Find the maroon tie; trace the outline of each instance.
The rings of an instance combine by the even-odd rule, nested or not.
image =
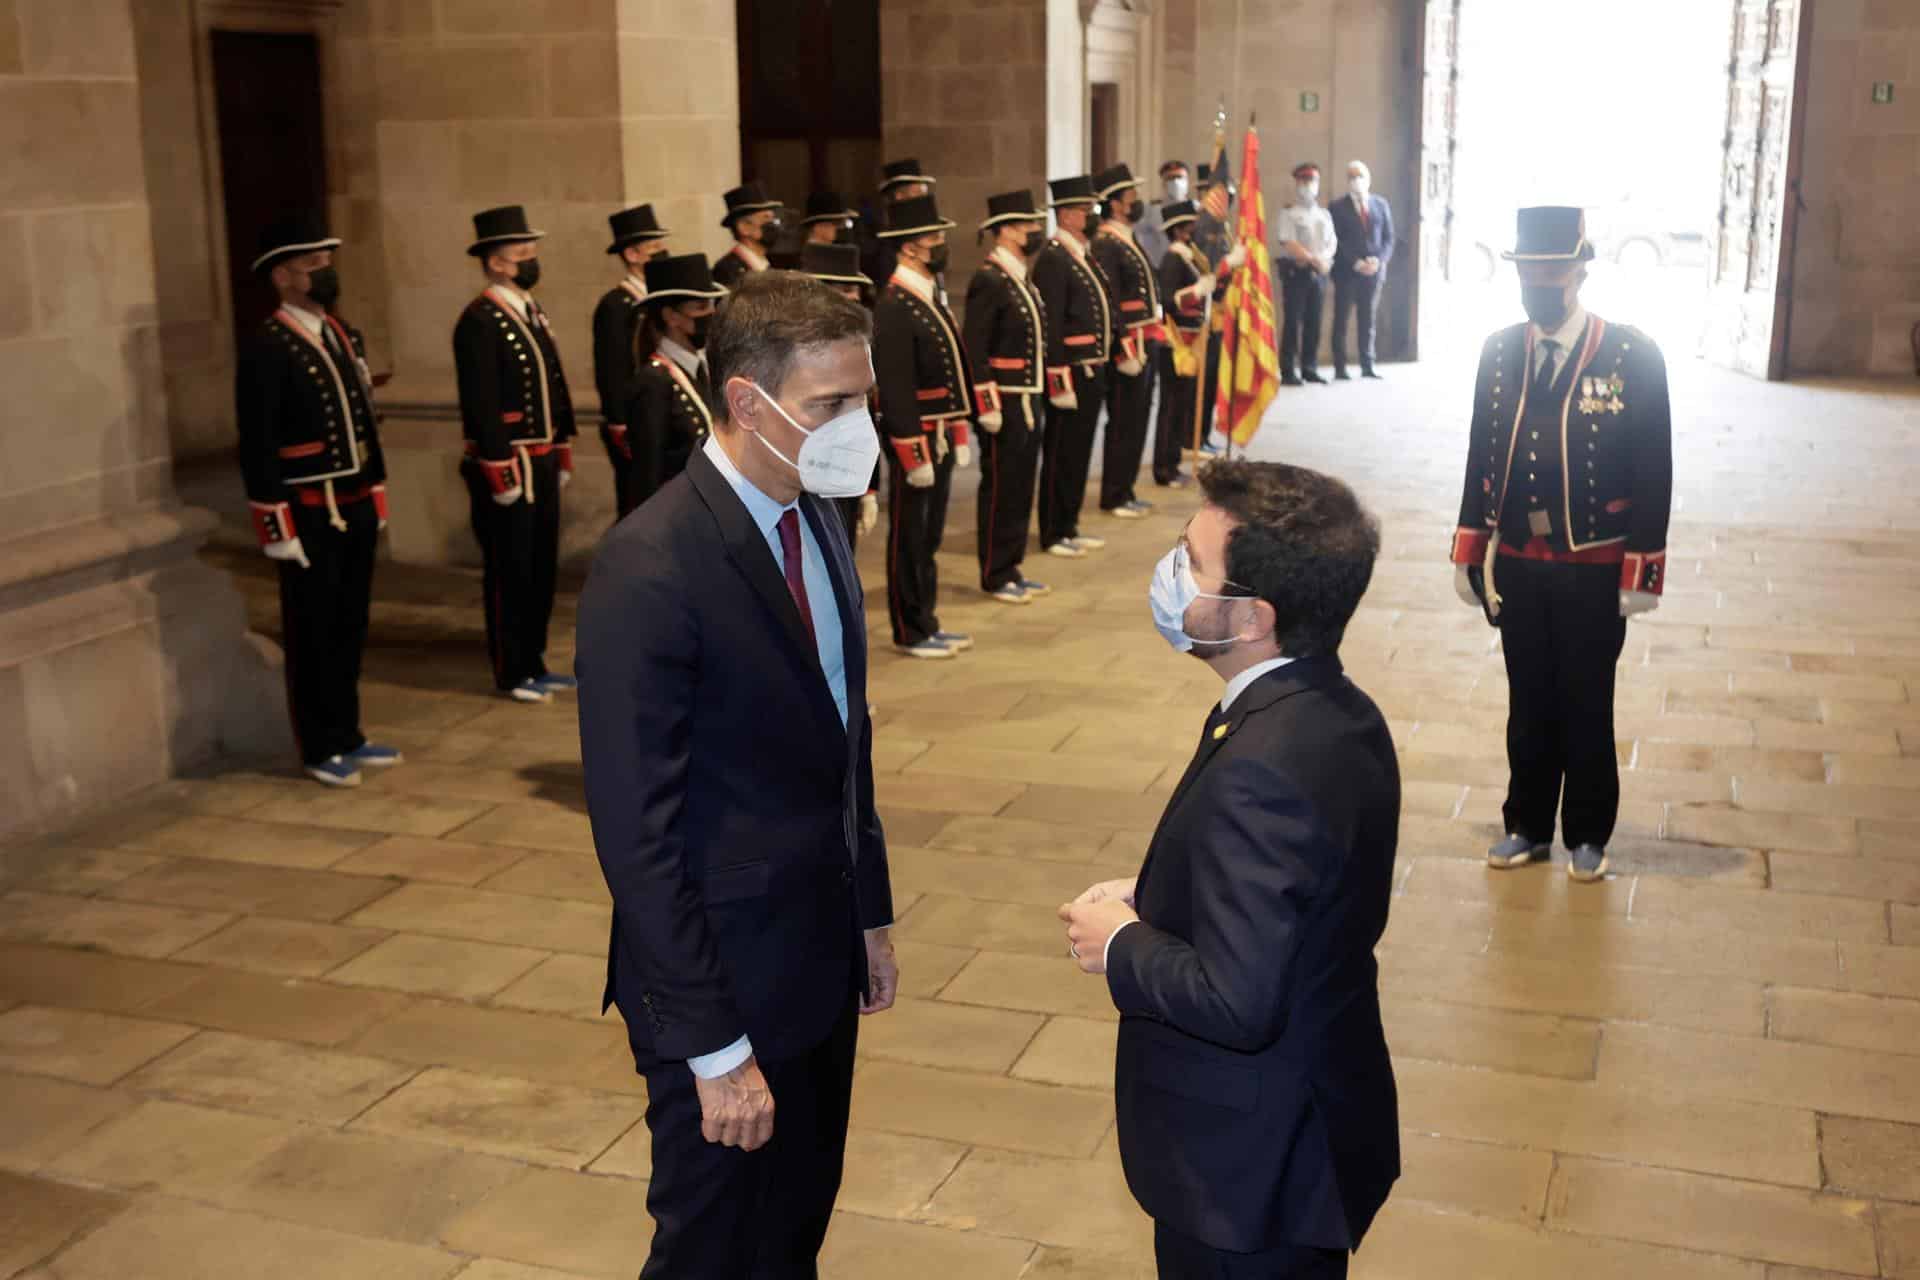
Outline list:
[[[817,643],[811,611],[804,579],[798,509],[789,509],[782,514],[777,526],[780,537],[786,582],[810,637]]]

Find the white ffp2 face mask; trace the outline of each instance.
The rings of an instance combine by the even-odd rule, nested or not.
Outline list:
[[[865,402],[811,430],[800,425],[774,398],[756,383],[753,388],[804,437],[797,460],[788,458],[768,442],[763,432],[753,433],[763,446],[796,472],[805,491],[819,497],[835,499],[865,496],[880,454],[880,439]]]

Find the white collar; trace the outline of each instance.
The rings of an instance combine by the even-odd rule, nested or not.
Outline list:
[[[1101,229],[1117,237],[1130,241],[1134,240],[1134,230],[1132,224],[1124,221],[1109,218],[1104,220],[1101,225]]]
[[[930,305],[936,302],[933,280],[902,264],[896,268],[890,282],[905,288]]]
[[[1241,694],[1261,677],[1294,661],[1292,657],[1280,656],[1257,664],[1241,672],[1229,681],[1220,700],[1221,711],[1226,711]]]
[[[1017,281],[1025,281],[1027,274],[1027,268],[1021,256],[1003,245],[999,245],[989,256]]]
[[[497,300],[505,301],[512,306],[523,321],[530,319],[530,296],[510,283],[502,282],[490,286],[488,292]]]
[[[1060,228],[1052,238],[1053,242],[1065,248],[1079,261],[1084,263],[1086,256],[1086,245],[1076,234],[1064,228]]]
[[[324,316],[304,308],[283,304],[281,308],[282,312],[293,317],[311,336],[318,338],[322,336],[325,326]]]
[[[667,337],[662,337],[657,348],[657,353],[670,359],[690,377],[695,377],[702,362],[702,357]]]
[[[1570,355],[1587,323],[1588,315],[1583,306],[1576,302],[1563,325],[1553,333],[1545,333],[1536,325],[1531,326],[1536,344],[1542,341],[1552,341],[1558,344],[1562,355]]]
[[[620,286],[626,293],[637,301],[644,301],[647,296],[647,291],[643,276],[636,275],[630,271],[621,279]]]
[[[783,505],[762,491],[740,471],[721,443],[717,433],[709,433],[703,451],[740,498],[754,522],[764,536],[770,535],[786,511],[797,509],[798,499]]]
[[[769,261],[755,250],[748,246],[745,242],[736,240],[732,251],[746,263],[752,271],[759,272],[766,271],[769,267]]]
[[[1176,253],[1184,260],[1191,264],[1194,260],[1194,250],[1192,245],[1186,242],[1174,240],[1169,240],[1168,245],[1169,250]]]

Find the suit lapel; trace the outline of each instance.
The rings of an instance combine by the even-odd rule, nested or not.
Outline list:
[[[833,586],[836,611],[841,623],[843,656],[848,709],[846,728],[850,744],[857,744],[860,735],[855,731],[866,712],[864,691],[866,686],[866,640],[864,614],[860,607],[857,573],[840,519],[822,500],[810,495],[803,495],[800,505],[819,545]]]

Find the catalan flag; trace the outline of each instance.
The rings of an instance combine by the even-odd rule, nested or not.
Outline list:
[[[1242,190],[1235,239],[1247,252],[1245,265],[1233,274],[1223,306],[1225,319],[1216,401],[1216,428],[1244,447],[1257,434],[1264,412],[1277,393],[1280,382],[1271,258],[1267,244],[1264,204],[1260,183],[1258,130],[1250,126],[1245,138],[1241,171]]]

